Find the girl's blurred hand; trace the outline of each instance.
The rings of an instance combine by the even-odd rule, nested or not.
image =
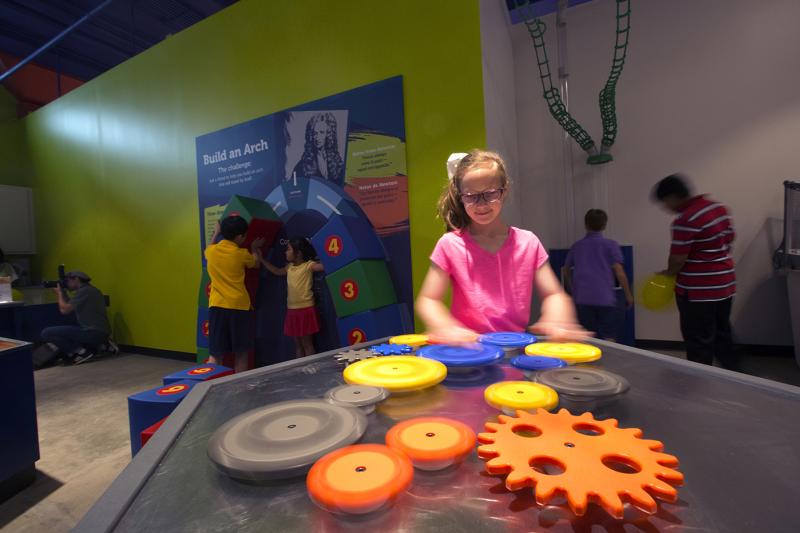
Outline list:
[[[436,329],[428,333],[428,338],[431,343],[453,345],[472,344],[478,341],[479,335],[475,332],[467,328],[456,326]]]
[[[544,318],[528,328],[533,334],[546,336],[548,341],[553,342],[581,342],[586,340],[593,335],[576,322],[550,321]]]

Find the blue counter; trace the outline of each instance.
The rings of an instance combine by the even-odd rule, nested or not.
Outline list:
[[[0,503],[34,481],[35,477],[35,463],[40,457],[39,452],[38,433],[31,347],[28,343],[0,337],[0,404],[2,411],[0,418]]]
[[[9,337],[35,343],[44,328],[52,326],[73,325],[77,324],[74,314],[63,315],[59,312],[58,303],[43,303],[12,302],[8,303],[0,303],[0,337]]]

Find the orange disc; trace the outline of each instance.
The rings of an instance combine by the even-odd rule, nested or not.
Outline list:
[[[314,502],[325,510],[336,513],[363,514],[375,511],[392,502],[409,487],[413,478],[413,467],[410,459],[398,451],[379,444],[362,444],[345,447],[334,451],[320,458],[309,471],[306,482],[309,495]]]
[[[461,422],[447,418],[439,417],[423,417],[404,421],[391,428],[386,436],[386,442],[389,447],[401,451],[409,457],[415,467],[424,470],[439,470],[461,462],[471,452],[476,442],[476,436],[473,430]]]

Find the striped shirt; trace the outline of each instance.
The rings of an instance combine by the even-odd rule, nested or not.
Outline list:
[[[731,246],[735,236],[731,218],[726,207],[701,195],[690,199],[679,217],[672,223],[672,241],[670,253],[674,255],[688,255],[687,260],[676,279],[676,295],[685,296],[690,301],[720,301],[734,296],[736,292],[736,281]]]

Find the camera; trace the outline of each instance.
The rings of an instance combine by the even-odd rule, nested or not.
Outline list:
[[[42,286],[46,288],[55,288],[60,284],[62,288],[66,288],[67,282],[65,272],[65,268],[63,264],[58,266],[58,280],[54,281],[47,280],[42,282]]]

